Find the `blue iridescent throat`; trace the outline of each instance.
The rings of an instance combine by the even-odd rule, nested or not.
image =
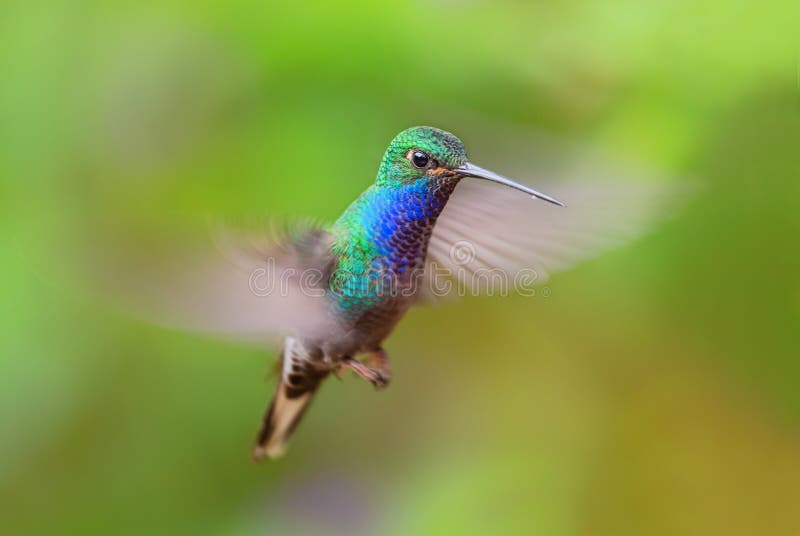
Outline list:
[[[385,268],[401,273],[413,265],[419,265],[423,261],[429,238],[436,220],[447,202],[456,184],[456,180],[440,180],[424,178],[407,185],[388,187],[379,187],[372,191],[362,213],[361,223],[370,242],[375,246],[376,260]]]

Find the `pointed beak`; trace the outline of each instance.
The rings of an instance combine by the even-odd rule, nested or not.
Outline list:
[[[453,170],[465,176],[483,179],[491,181],[508,186],[526,193],[534,197],[562,207],[566,206],[562,202],[554,198],[530,188],[526,186],[501,175],[480,167],[469,162]]]

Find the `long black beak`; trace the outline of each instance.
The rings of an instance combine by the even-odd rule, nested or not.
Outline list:
[[[506,177],[480,167],[469,162],[454,169],[454,170],[462,175],[491,181],[508,186],[526,193],[534,197],[562,207],[566,206],[561,201],[516,182]]]

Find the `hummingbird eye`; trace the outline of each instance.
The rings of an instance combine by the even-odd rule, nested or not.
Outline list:
[[[422,151],[416,150],[412,150],[408,156],[409,159],[414,167],[418,169],[424,169],[428,168],[432,160],[429,155]]]

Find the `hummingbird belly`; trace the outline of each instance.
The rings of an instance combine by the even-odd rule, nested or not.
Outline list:
[[[351,310],[347,316],[341,315],[340,306],[333,305],[333,316],[337,319],[335,328],[319,344],[325,355],[334,360],[374,351],[380,348],[382,343],[391,333],[413,303],[413,296],[400,296],[383,298],[356,312]]]

